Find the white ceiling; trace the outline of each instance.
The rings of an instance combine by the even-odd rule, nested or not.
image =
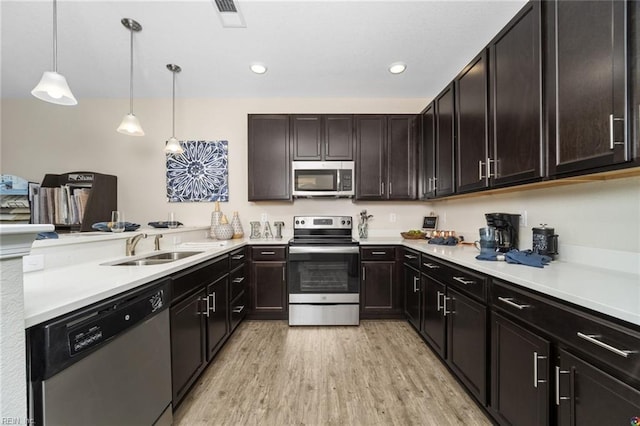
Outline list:
[[[64,75],[79,102],[84,98],[125,98],[129,96],[129,32],[119,22],[124,16],[141,22],[143,30],[134,36],[134,97],[171,97],[171,73],[165,65],[174,62],[183,68],[176,81],[176,97],[359,97],[432,98],[481,50],[526,2],[522,0],[474,1],[262,1],[236,0],[246,23],[246,28],[223,28],[215,6],[211,0],[175,1],[132,1],[58,0],[58,71]],[[52,69],[52,2],[48,0],[1,0],[1,93],[3,98],[28,97],[44,71]],[[397,60],[409,64],[406,73],[391,75],[386,68]],[[248,66],[255,61],[267,64],[268,72],[262,76],[251,73]]]

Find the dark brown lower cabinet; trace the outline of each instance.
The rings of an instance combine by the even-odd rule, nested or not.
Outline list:
[[[447,318],[447,363],[469,390],[478,400],[481,404],[486,405],[487,401],[487,377],[486,352],[487,332],[486,328],[487,320],[487,310],[486,306],[469,298],[449,287],[444,307]]]
[[[252,278],[252,312],[256,317],[276,319],[286,319],[288,309],[286,275],[286,261],[253,261],[251,274]]]
[[[396,280],[396,272],[395,261],[369,261],[361,263],[362,271],[360,295],[361,302],[360,307],[361,314],[365,316],[371,315],[377,317],[383,316],[386,314],[394,314],[398,309],[399,305],[395,282]]]
[[[172,376],[172,397],[174,409],[182,399],[192,384],[207,364],[206,355],[206,324],[204,318],[204,307],[207,293],[203,290],[193,294],[170,308],[171,328]]]
[[[423,305],[423,312],[421,332],[422,335],[436,352],[444,359],[446,355],[446,318],[444,314],[443,303],[446,293],[446,289],[445,285],[422,273]]]
[[[555,375],[558,382],[555,398],[558,409],[558,422],[559,426],[606,425],[626,425],[633,424],[632,419],[640,417],[640,391],[633,388],[594,366],[565,350],[561,349],[559,353],[559,364],[556,368]]]
[[[527,330],[498,314],[494,314],[492,322],[491,369],[491,398],[490,411],[501,425],[535,426],[548,424],[550,417],[549,409],[550,389],[550,342],[543,338]]]
[[[228,293],[229,282],[228,275],[223,276],[215,282],[207,286],[206,305],[207,312],[205,316],[207,324],[207,359],[211,360],[224,343],[229,334],[228,301]]]

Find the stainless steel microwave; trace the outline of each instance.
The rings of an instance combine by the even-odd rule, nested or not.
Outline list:
[[[352,197],[355,195],[354,186],[354,161],[292,161],[292,193],[293,197]]]

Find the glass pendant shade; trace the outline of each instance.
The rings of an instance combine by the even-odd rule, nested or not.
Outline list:
[[[59,105],[72,106],[78,103],[71,91],[64,76],[56,72],[50,71],[45,71],[39,83],[31,92],[32,95],[41,100]]]
[[[184,151],[180,143],[176,138],[172,136],[167,142],[165,148],[165,153],[174,154],[182,154]]]
[[[117,130],[120,133],[133,136],[144,136],[144,132],[137,117],[133,113],[129,113],[124,117]]]

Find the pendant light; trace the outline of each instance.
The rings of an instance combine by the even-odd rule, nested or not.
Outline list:
[[[165,153],[172,154],[182,154],[184,151],[180,143],[175,136],[175,88],[176,74],[181,72],[181,67],[177,65],[173,64],[167,64],[166,66],[168,70],[172,72],[173,76],[172,105],[172,134],[171,138],[167,142],[165,148]]]
[[[120,21],[124,27],[130,30],[130,111],[123,119],[117,130],[118,132],[133,136],[144,136],[144,132],[137,117],[133,113],[133,34],[142,30],[141,25],[135,20],[128,18],[124,18]]]
[[[59,105],[70,106],[77,105],[77,101],[70,89],[64,76],[57,72],[57,1],[53,0],[53,71],[45,71],[39,83],[31,92],[32,95],[41,100]]]

